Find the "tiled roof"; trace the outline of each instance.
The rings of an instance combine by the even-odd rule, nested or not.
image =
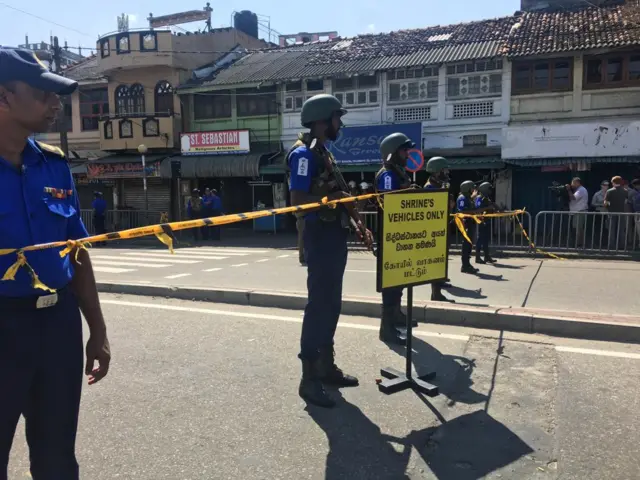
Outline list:
[[[67,77],[77,81],[101,80],[105,77],[103,75],[98,73],[98,60],[96,55],[86,58],[86,59],[65,69],[62,74]]]
[[[640,45],[640,9],[630,3],[626,5],[606,6],[602,7],[590,6],[586,8],[563,9],[554,11],[532,12],[516,12],[517,21],[507,39],[502,54],[513,57],[606,48]]]
[[[383,34],[363,35],[347,39],[338,38],[331,41],[268,50],[252,53],[239,60],[228,68],[217,73],[216,77],[202,82],[202,86],[227,85],[271,81],[275,82],[306,77],[317,77],[342,73],[353,73],[432,64],[496,56],[512,26],[516,21],[515,16],[446,26],[436,26],[422,29],[406,30]]]

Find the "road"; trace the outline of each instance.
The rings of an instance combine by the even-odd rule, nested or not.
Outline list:
[[[448,295],[458,303],[481,305],[502,306],[619,314],[636,314],[640,309],[640,298],[637,294],[633,280],[640,272],[640,264],[636,262],[573,260],[539,260],[520,258],[502,260],[496,265],[481,266],[479,277],[460,274],[460,256],[452,256],[450,263],[450,276],[456,288],[449,290]],[[215,247],[194,247],[178,249],[173,256],[165,247],[142,249],[94,248],[91,253],[98,281],[184,286],[288,292],[306,295],[306,269],[299,265],[296,251],[287,249]],[[375,258],[369,252],[350,252],[344,283],[344,295],[356,297],[377,297],[375,285]],[[415,288],[415,300],[430,300],[430,286]]]
[[[101,384],[84,389],[77,450],[83,479],[198,480],[326,479],[330,480],[413,479],[490,479],[636,480],[640,465],[637,447],[640,443],[637,414],[640,409],[640,345],[601,343],[428,325],[420,325],[414,345],[414,364],[419,371],[435,368],[442,395],[427,401],[408,390],[388,397],[378,392],[375,382],[381,366],[403,367],[402,350],[392,350],[377,340],[377,324],[370,318],[343,317],[337,335],[338,364],[361,379],[361,387],[332,392],[340,401],[332,412],[305,406],[297,395],[300,368],[296,357],[302,312],[149,298],[105,295],[101,296],[109,324],[113,355],[112,371]],[[10,479],[27,479],[27,453],[21,424],[10,462]]]

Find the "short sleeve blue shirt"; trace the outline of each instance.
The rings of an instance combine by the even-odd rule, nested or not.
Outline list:
[[[291,152],[288,158],[288,164],[290,171],[289,187],[290,191],[298,191],[310,193],[312,185],[312,179],[318,175],[318,166],[316,163],[316,159],[311,150],[306,145],[302,145]],[[317,218],[317,212],[311,212],[303,215],[308,219],[313,219]]]
[[[0,249],[15,249],[37,244],[83,238],[89,236],[81,219],[79,201],[70,170],[65,159],[29,139],[23,153],[23,165],[20,170],[0,156]],[[37,251],[25,252],[26,259],[44,284],[53,289],[60,289],[67,285],[73,277],[73,268],[69,254],[62,259],[59,254],[62,248],[53,248]],[[31,286],[32,280],[26,268],[20,268],[14,280],[0,281],[0,296],[19,297],[46,294],[41,290],[35,289]],[[15,254],[0,256],[0,276],[17,260]]]
[[[459,196],[456,203],[457,210],[460,212],[464,212],[464,211],[472,209],[472,200],[467,197],[463,195],[459,195]]]
[[[376,187],[378,191],[387,191],[396,190],[400,188],[400,180],[395,172],[388,170],[384,170],[378,178]]]
[[[102,198],[97,198],[93,201],[92,206],[96,214],[100,215],[104,215],[107,208],[107,204],[105,200]]]

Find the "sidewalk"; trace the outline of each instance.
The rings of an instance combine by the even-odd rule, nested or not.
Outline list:
[[[450,275],[454,288],[445,291],[445,295],[455,300],[455,304],[430,302],[430,285],[414,288],[415,317],[420,321],[562,335],[622,341],[640,341],[640,300],[633,280],[640,272],[640,264],[616,261],[505,259],[494,265],[482,265],[478,276],[460,274],[460,258],[455,256],[450,261]],[[258,306],[303,309],[306,302],[306,269],[298,264],[296,251],[276,252],[269,261],[245,259],[241,265],[224,266],[209,274],[202,264],[176,266],[171,279],[159,277],[156,272],[131,274],[127,279],[106,274],[97,274],[103,292],[161,296]],[[344,304],[343,313],[375,317],[379,315],[380,297],[375,288],[375,259],[372,254],[364,251],[350,253],[343,286]],[[549,319],[572,321],[571,327],[549,326]],[[593,322],[606,326],[606,332],[594,327]]]

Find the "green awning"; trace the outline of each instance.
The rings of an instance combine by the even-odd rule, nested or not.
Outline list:
[[[640,156],[622,156],[620,157],[576,157],[554,158],[537,158],[515,159],[505,159],[504,162],[511,165],[523,167],[557,166],[575,164],[579,163],[596,164],[634,163],[640,163]]]
[[[349,165],[339,164],[339,168],[341,172],[377,172],[381,168],[381,164],[353,164]],[[277,163],[261,166],[259,171],[260,175],[269,174],[285,174],[285,165],[284,161]]]

